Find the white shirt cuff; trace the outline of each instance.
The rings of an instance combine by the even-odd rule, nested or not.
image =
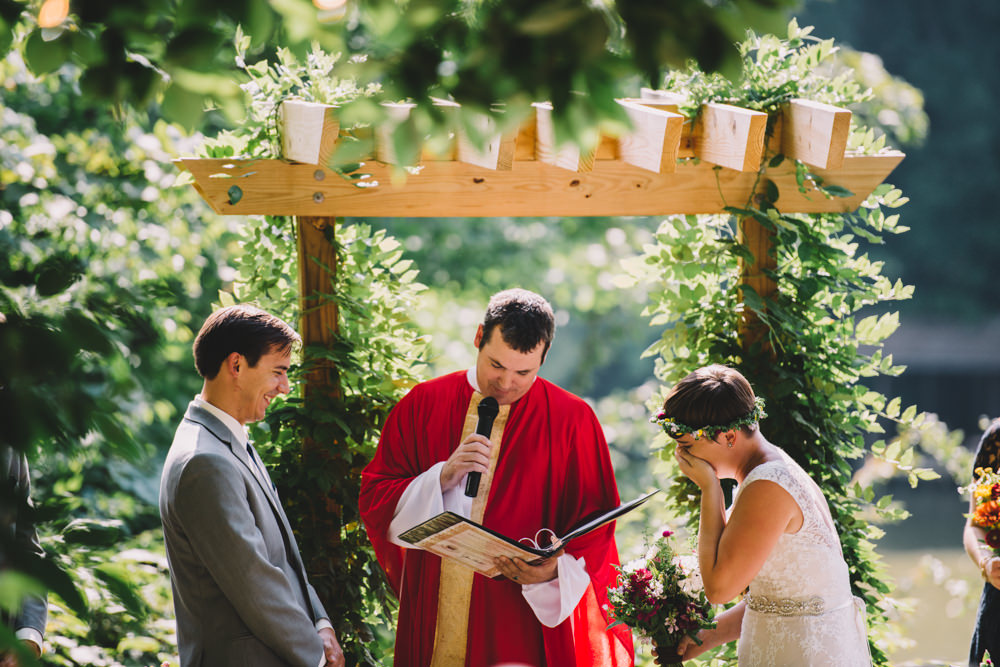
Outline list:
[[[530,584],[522,586],[522,594],[540,622],[547,627],[555,627],[566,620],[579,603],[591,581],[583,560],[564,553],[557,561],[557,577],[551,581],[538,584]]]
[[[39,649],[40,653],[44,653],[44,642],[42,634],[33,628],[27,627],[23,627],[16,631],[15,636],[22,641],[32,641]]]
[[[322,618],[315,622],[315,626],[318,633],[321,630],[326,628],[333,629],[331,622],[326,618]],[[324,667],[327,662],[325,654],[325,650],[318,667]]]

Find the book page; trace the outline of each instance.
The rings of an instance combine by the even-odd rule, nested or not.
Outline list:
[[[444,514],[400,536],[404,540],[439,556],[453,559],[488,577],[492,578],[500,575],[500,571],[494,564],[494,559],[499,556],[522,559],[529,563],[534,564],[543,560],[535,554],[504,539],[496,536],[457,516]],[[427,536],[420,536],[421,531]],[[437,525],[429,526],[432,522]]]
[[[442,557],[455,560],[480,573],[492,578],[499,576],[501,571],[494,565],[494,559],[500,556],[519,558],[532,565],[540,563],[574,538],[585,534],[607,523],[639,506],[658,491],[654,490],[630,502],[600,514],[579,526],[562,538],[558,538],[550,545],[539,548],[522,544],[449,511],[440,514],[400,534],[399,539]]]

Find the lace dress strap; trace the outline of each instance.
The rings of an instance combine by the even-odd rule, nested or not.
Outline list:
[[[840,543],[826,504],[826,500],[819,489],[808,476],[787,454],[783,454],[783,459],[766,462],[757,466],[749,473],[740,486],[740,491],[754,481],[765,480],[776,483],[789,493],[801,510],[803,517],[803,525],[795,534],[803,537],[807,536],[840,552]]]

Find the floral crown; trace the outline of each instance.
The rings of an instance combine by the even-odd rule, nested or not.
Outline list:
[[[688,433],[693,435],[695,439],[700,439],[708,435],[714,438],[720,433],[739,429],[756,423],[767,416],[764,410],[764,398],[756,397],[754,401],[754,407],[750,413],[727,424],[721,425],[708,425],[700,427],[692,427],[676,421],[673,417],[667,417],[665,412],[661,409],[649,422],[659,424],[669,436],[676,439]]]

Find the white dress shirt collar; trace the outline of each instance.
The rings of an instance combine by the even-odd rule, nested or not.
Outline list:
[[[237,421],[233,416],[219,408],[204,400],[200,394],[193,399],[194,404],[204,409],[217,418],[229,429],[240,444],[245,446],[249,439],[247,432],[244,426]]]

